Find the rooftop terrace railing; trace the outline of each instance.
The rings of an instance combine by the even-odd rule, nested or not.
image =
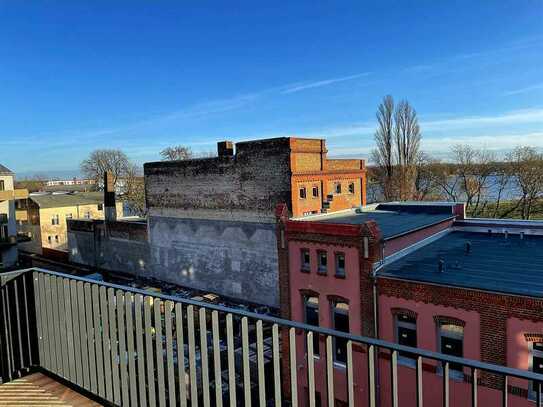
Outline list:
[[[28,269],[0,275],[0,373],[3,381],[9,381],[35,370],[42,370],[59,378],[106,404],[121,406],[249,406],[318,405],[318,394],[326,394],[326,405],[334,407],[339,389],[345,393],[345,405],[360,405],[359,398],[368,406],[389,405],[396,407],[404,403],[399,396],[399,356],[408,354],[414,361],[416,406],[437,405],[424,397],[425,379],[423,361],[439,365],[441,388],[440,405],[450,406],[451,369],[461,369],[469,379],[466,383],[472,406],[485,405],[478,394],[484,374],[498,379],[499,389],[494,388],[505,407],[513,397],[507,387],[510,379],[530,382],[538,389],[543,376],[530,372],[437,353],[236,309],[174,297],[39,269]],[[346,358],[338,373],[345,376],[345,388],[340,389],[333,349],[337,340],[345,345]],[[325,345],[320,360],[315,358],[314,335],[319,335]],[[366,383],[355,387],[355,376],[362,377],[356,367],[362,361]],[[322,368],[325,374],[325,388],[318,388],[317,371]],[[388,384],[382,383],[383,365],[387,367]],[[535,393],[536,406],[541,406],[541,391]],[[379,357],[384,351],[388,358]],[[383,389],[390,393],[383,397]]]

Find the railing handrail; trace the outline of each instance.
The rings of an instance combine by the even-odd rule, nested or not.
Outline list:
[[[271,316],[224,306],[209,303],[140,289],[121,285],[53,271],[35,267],[0,274],[0,276],[8,276],[12,274],[22,274],[30,272],[38,272],[58,277],[65,278],[141,295],[148,297],[158,298],[165,301],[170,301],[235,315],[263,321],[280,326],[313,332],[322,335],[345,339],[354,342],[394,351],[414,354],[423,358],[451,364],[458,364],[464,367],[516,378],[543,383],[543,375],[532,372],[465,358],[452,356],[419,348],[410,347],[378,339],[337,331],[332,329],[315,326]]]

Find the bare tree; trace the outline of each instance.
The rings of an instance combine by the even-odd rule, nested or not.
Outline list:
[[[372,159],[377,166],[376,175],[380,182],[385,201],[393,199],[394,195],[392,184],[393,184],[394,161],[393,128],[394,102],[392,96],[386,95],[378,108],[376,115],[378,123],[378,127],[374,136],[375,142],[377,147],[372,153]]]
[[[145,195],[144,178],[139,167],[133,164],[128,167],[125,177],[126,181],[125,191],[121,198],[124,202],[126,202],[132,213],[140,216],[144,216],[146,212],[145,201]]]
[[[460,198],[460,189],[461,179],[455,169],[455,165],[450,163],[440,163],[434,165],[432,169],[433,181],[437,187],[441,190],[444,195],[446,200],[454,202],[458,202]]]
[[[521,210],[521,215],[522,219],[530,219],[534,205],[543,193],[543,155],[539,153],[532,147],[517,147],[507,157],[511,170],[511,174],[520,188],[521,196],[517,203]]]
[[[438,188],[435,177],[435,168],[439,163],[423,152],[420,152],[416,164],[416,173],[414,185],[415,191],[413,199],[421,201],[426,200],[431,200],[435,195]]]
[[[177,146],[171,146],[163,149],[160,153],[162,159],[166,161],[181,160],[185,160],[190,159],[194,157],[194,155],[190,147],[179,145]]]
[[[394,115],[394,135],[397,159],[397,165],[399,173],[398,179],[399,185],[399,196],[401,200],[411,199],[414,194],[414,185],[416,174],[416,163],[419,157],[421,134],[415,109],[405,100],[400,102],[396,108]]]
[[[103,177],[105,172],[108,171],[112,173],[114,185],[116,185],[120,178],[125,177],[131,165],[129,159],[123,151],[116,149],[100,149],[92,152],[87,159],[83,160],[80,165],[81,170],[85,177],[91,179],[95,180],[97,185],[103,185]]]

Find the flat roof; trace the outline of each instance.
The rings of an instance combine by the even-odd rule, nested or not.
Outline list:
[[[387,240],[431,226],[435,224],[440,223],[455,217],[452,210],[453,204],[440,202],[431,204],[427,203],[421,205],[420,203],[393,203],[381,204],[368,208],[362,208],[321,215],[309,216],[298,220],[311,221],[326,223],[359,225],[369,221],[375,221],[383,234],[383,238]]]
[[[505,234],[458,231],[453,231],[381,268],[377,274],[382,277],[391,277],[406,280],[475,289],[534,297],[543,297],[543,236],[527,235],[522,239],[520,234],[509,234],[506,239]],[[439,260],[444,262],[443,271],[439,271]],[[468,242],[471,246],[469,253],[465,250]]]
[[[29,195],[29,198],[37,204],[41,208],[47,208],[64,207],[80,205],[95,204],[103,203],[103,192],[82,192],[80,193],[61,193],[57,194],[53,193],[34,193]]]

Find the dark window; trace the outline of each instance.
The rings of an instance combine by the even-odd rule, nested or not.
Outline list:
[[[344,253],[336,253],[335,256],[335,265],[336,267],[335,272],[336,276],[341,277],[345,277],[345,257]]]
[[[349,191],[350,194],[354,194],[355,192],[355,185],[354,183],[350,183],[348,187]]]
[[[318,254],[318,273],[325,274],[327,273],[327,252],[325,251],[319,251]]]
[[[299,190],[299,195],[301,199],[305,199],[306,197],[306,189],[305,187],[301,187]]]
[[[59,236],[57,235],[55,235],[55,242],[57,242],[58,244],[59,240]]]
[[[305,309],[305,323],[309,325],[315,326],[319,327],[319,299],[316,297],[304,297]],[[313,349],[314,355],[320,355],[319,344],[319,335],[315,333],[313,335]]]
[[[57,214],[52,217],[52,225],[59,225],[59,215]]]
[[[302,271],[310,272],[310,253],[309,249],[301,249],[301,267]]]
[[[396,317],[396,334],[397,342],[402,345],[407,346],[413,347],[417,347],[417,337],[416,320],[414,317],[404,314],[398,314]],[[400,357],[405,358],[405,362],[410,362],[409,358],[410,359],[417,357],[407,352],[400,352]]]
[[[341,183],[336,183],[335,186],[335,193],[337,194],[341,194]]]
[[[532,345],[532,351],[531,370],[535,373],[543,374],[543,343],[534,342]],[[536,383],[530,381],[530,399],[536,399]],[[543,391],[543,382],[541,385],[540,391]]]
[[[441,353],[448,355],[459,357],[463,357],[463,327],[456,325],[448,324],[444,324],[439,327],[439,334],[440,344],[439,349]],[[462,373],[463,369],[462,365],[452,363],[448,365],[451,370]]]
[[[103,204],[98,204],[98,210],[101,211],[103,210]]]
[[[349,305],[344,302],[336,302],[333,306],[333,329],[342,332],[349,333]],[[342,363],[346,363],[347,359],[347,339],[334,337],[334,357],[335,361]]]
[[[320,197],[319,196],[319,187],[317,186],[313,186],[312,190],[312,194],[314,198]]]
[[[4,180],[0,180],[0,191],[4,191],[5,189],[5,184]]]

